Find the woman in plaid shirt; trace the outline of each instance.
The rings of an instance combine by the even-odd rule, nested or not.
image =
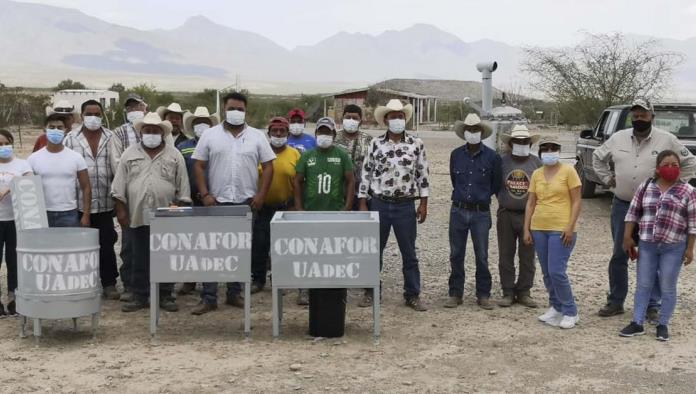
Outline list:
[[[668,324],[676,305],[676,287],[681,266],[690,264],[693,259],[694,242],[696,238],[696,192],[694,188],[680,179],[680,160],[677,154],[669,149],[657,154],[655,177],[647,180],[640,186],[633,199],[625,219],[624,248],[633,260],[638,259],[637,270],[637,283],[634,301],[634,320],[620,332],[620,336],[629,337],[646,334],[643,326],[646,311],[652,288],[658,274],[662,295],[662,309],[656,331],[656,340],[669,341]],[[636,250],[636,245],[632,235],[637,224],[639,228],[639,241],[640,255]]]

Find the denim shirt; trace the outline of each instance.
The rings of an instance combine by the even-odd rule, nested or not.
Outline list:
[[[469,151],[466,144],[452,151],[450,158],[450,175],[453,188],[452,199],[454,201],[476,204],[491,204],[491,197],[499,192],[502,180],[501,159],[497,153],[483,144],[480,145],[480,150],[472,156]]]

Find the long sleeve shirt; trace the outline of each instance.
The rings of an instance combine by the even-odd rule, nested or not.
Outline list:
[[[452,151],[450,158],[450,177],[453,188],[452,197],[452,201],[475,204],[491,204],[491,197],[499,192],[502,181],[501,158],[497,153],[483,144],[481,144],[478,152],[471,155],[466,144]]]

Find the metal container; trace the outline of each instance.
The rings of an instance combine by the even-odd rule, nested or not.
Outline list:
[[[97,229],[85,228],[44,228],[18,231],[17,249],[18,261],[18,288],[16,292],[16,304],[18,313],[23,316],[38,319],[64,319],[99,314],[101,306],[101,296],[102,292],[99,267],[99,233]]]

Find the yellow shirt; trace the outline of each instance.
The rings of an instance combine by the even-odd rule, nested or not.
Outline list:
[[[534,171],[531,178],[529,189],[529,193],[535,193],[536,197],[536,206],[531,221],[531,230],[552,231],[563,231],[570,221],[571,215],[571,201],[570,190],[581,186],[581,182],[574,168],[567,164],[562,163],[558,171],[548,183],[544,176],[544,168],[542,167]]]
[[[276,206],[287,203],[293,198],[293,181],[296,173],[295,168],[296,164],[300,157],[299,151],[294,148],[288,146],[281,152],[276,154],[276,159],[272,162],[273,168],[273,179],[264,203],[271,206]],[[259,165],[259,183],[261,180],[262,169]]]

